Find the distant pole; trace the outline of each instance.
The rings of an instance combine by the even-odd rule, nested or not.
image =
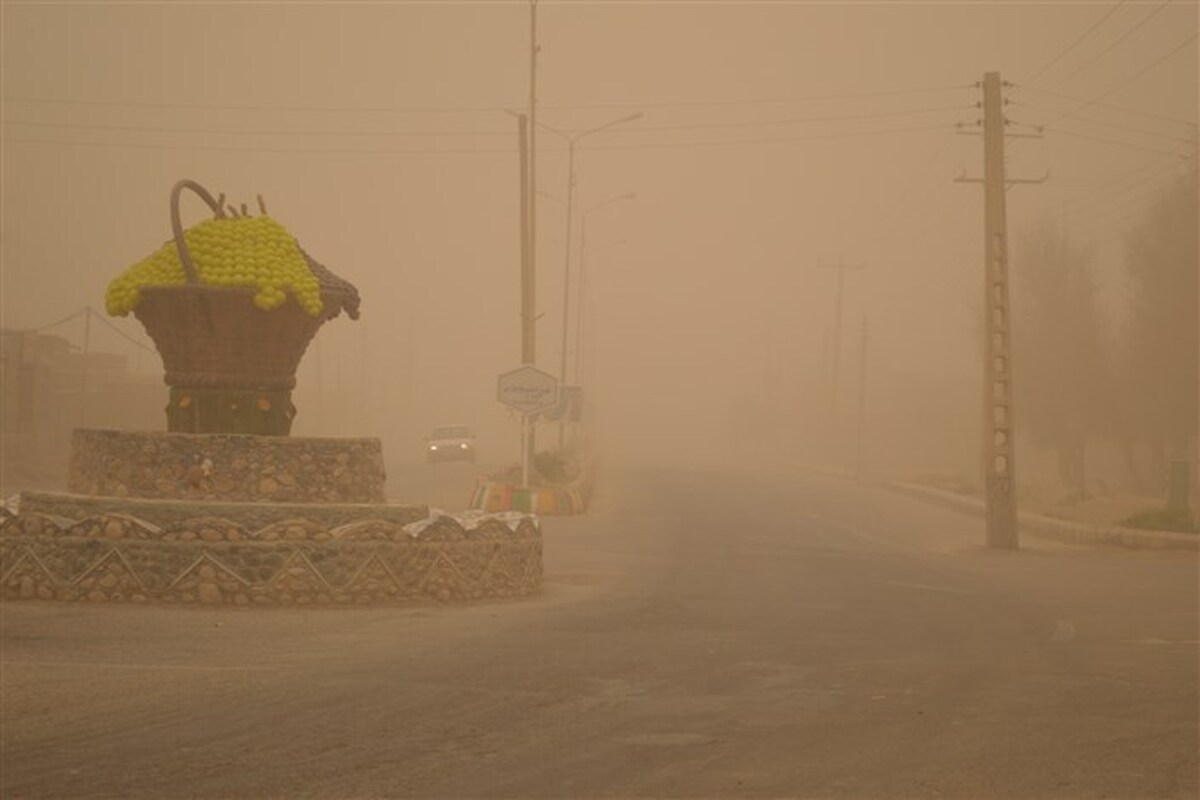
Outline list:
[[[543,124],[546,129],[557,135],[566,142],[568,149],[568,182],[566,220],[564,268],[564,293],[562,327],[562,348],[559,378],[561,383],[565,383],[567,375],[567,361],[569,318],[570,262],[574,186],[575,182],[574,161],[575,145],[586,137],[618,125],[642,118],[642,112],[636,112],[584,131],[571,136],[559,130]],[[565,439],[565,421],[560,417],[559,426],[559,448],[563,447]]]
[[[360,422],[364,429],[369,430],[373,428],[371,417],[371,407],[368,390],[368,346],[365,326],[358,326],[360,333],[360,396],[362,415]]]
[[[856,463],[856,472],[860,480],[865,476],[865,453],[864,449],[865,437],[865,418],[867,373],[868,333],[868,321],[864,313],[861,323],[859,366],[857,432]]]
[[[587,243],[587,226],[588,210],[581,215],[579,274],[577,282],[577,293],[575,333],[575,349],[574,380],[576,385],[581,385],[582,340],[585,292]]]
[[[1015,485],[1014,438],[1012,399],[1011,342],[1004,149],[1004,126],[1002,88],[999,72],[985,73],[983,84],[984,181],[985,199],[985,326],[984,399],[988,411],[984,432],[987,541],[989,548],[1017,549],[1018,537]]]
[[[530,0],[530,82],[528,138],[529,143],[528,162],[528,192],[527,196],[528,214],[527,230],[529,271],[531,278],[536,274],[537,252],[537,215],[536,150],[537,126],[537,58],[539,47],[537,41],[537,0]],[[534,364],[535,348],[531,346],[530,357],[523,363]],[[533,310],[532,304],[529,310],[532,316]]]
[[[521,363],[526,364],[533,364],[536,357],[536,341],[534,320],[535,312],[535,277],[532,266],[530,231],[530,222],[528,153],[529,147],[526,115],[518,115],[518,130],[520,161],[520,228],[520,252],[521,256],[520,273]]]
[[[843,313],[844,289],[845,267],[839,262],[837,273],[837,285],[833,339],[832,385],[831,392],[831,403],[836,412],[840,376],[841,336]]]
[[[522,462],[522,475],[521,488],[527,489],[529,484],[528,476],[529,472],[530,456],[530,448],[528,445],[531,440],[529,431],[530,427],[530,415],[523,411],[520,412],[521,420]]]
[[[576,357],[573,371],[576,385],[581,384],[582,380],[583,322],[587,274],[586,267],[588,218],[590,214],[614,203],[637,198],[637,192],[628,192],[621,195],[609,198],[584,209],[581,215],[580,238],[580,255],[577,282],[577,292],[575,334],[575,349]]]
[[[568,179],[563,288],[563,316],[561,342],[561,355],[559,376],[560,384],[560,391],[565,387],[567,379],[569,322],[570,272],[571,239],[575,177],[574,168],[574,155],[577,138],[568,139]],[[559,418],[558,445],[561,450],[565,442],[565,412]]]
[[[524,335],[529,338],[528,357],[523,362],[532,365],[536,362],[536,303],[535,284],[537,257],[537,210],[536,153],[537,111],[537,56],[539,48],[537,41],[537,0],[530,0],[530,54],[529,115],[528,138],[529,142],[528,163],[528,190],[527,194],[528,214],[527,232],[528,240],[528,316]],[[530,420],[523,426],[526,430],[523,460],[527,463],[532,453],[536,452],[536,424]]]
[[[89,357],[90,351],[90,322],[92,311],[91,306],[86,306],[84,313],[84,331],[81,363],[80,392],[79,426],[84,427],[86,423]]]
[[[322,347],[320,338],[315,338],[314,343],[316,390],[316,411],[318,430],[323,430],[324,422],[324,387],[322,363]]]
[[[836,414],[840,377],[841,335],[842,327],[844,292],[844,282],[846,270],[864,270],[866,265],[848,265],[840,257],[838,263],[833,265],[822,265],[827,268],[836,269],[838,273],[837,287],[835,302],[835,318],[832,345],[832,372],[830,394],[831,414]]]

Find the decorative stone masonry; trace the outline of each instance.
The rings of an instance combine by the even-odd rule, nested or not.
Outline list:
[[[330,529],[303,519],[284,520],[253,530],[225,518],[200,517],[159,526],[126,514],[111,513],[74,520],[23,510],[15,515],[5,509],[0,515],[0,589],[4,600],[39,600],[253,606],[446,603],[494,598],[515,598],[536,593],[542,585],[542,539],[536,519],[522,515],[470,515],[459,518],[439,516],[404,525],[379,519],[360,519]]]
[[[215,517],[236,520],[242,527],[254,529],[285,520],[302,518],[318,526],[334,528],[355,520],[375,519],[401,525],[417,522],[427,517],[428,507],[423,505],[325,503],[317,504],[261,502],[257,503],[100,497],[52,492],[22,492],[20,498],[21,513],[35,513],[74,520],[109,514],[127,515],[158,526],[164,526],[200,517]]]
[[[383,503],[385,474],[380,440],[280,437],[235,434],[195,434],[79,429],[74,432],[67,484],[71,493],[119,497],[252,502],[313,503]]]

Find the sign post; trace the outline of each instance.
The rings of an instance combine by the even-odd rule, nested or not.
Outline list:
[[[529,445],[529,428],[531,416],[555,405],[558,401],[558,380],[553,376],[528,364],[499,375],[497,385],[497,399],[505,405],[521,413],[522,457],[522,488],[528,488],[529,461],[531,456]]]

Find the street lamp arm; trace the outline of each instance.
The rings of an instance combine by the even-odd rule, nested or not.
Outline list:
[[[585,217],[589,213],[611,204],[622,201],[636,199],[638,193],[634,192],[630,192],[617,196],[615,196],[599,202],[585,209],[583,213]]]
[[[585,137],[617,125],[637,120],[644,116],[640,111],[621,118],[607,122],[596,127],[571,135],[553,127],[541,121],[537,121],[536,125],[556,135],[572,146]]]
[[[578,141],[586,136],[593,134],[617,125],[637,120],[643,117],[642,112],[637,112],[616,120],[614,120],[578,134],[574,137],[574,141]]]

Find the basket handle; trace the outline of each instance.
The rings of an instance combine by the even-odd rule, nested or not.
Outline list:
[[[188,283],[193,285],[198,283],[198,274],[187,247],[180,215],[179,204],[180,195],[183,189],[190,189],[208,204],[216,219],[225,218],[225,213],[222,207],[223,195],[218,199],[214,199],[208,191],[198,183],[189,179],[182,179],[175,184],[172,190],[170,200],[171,223],[175,242]]]

